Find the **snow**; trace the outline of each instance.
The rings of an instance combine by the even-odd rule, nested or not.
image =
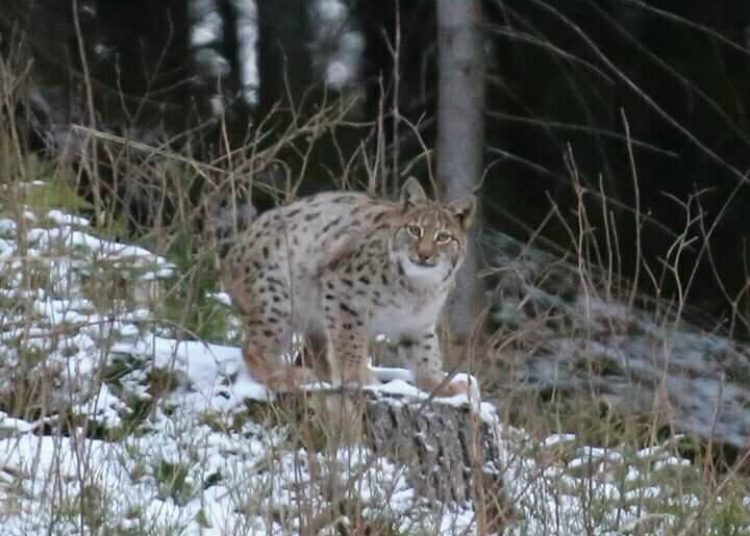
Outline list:
[[[247,374],[237,347],[164,337],[158,329],[143,329],[142,321],[154,322],[152,312],[145,307],[118,311],[117,318],[96,308],[81,286],[95,264],[106,260],[113,272],[158,282],[174,275],[174,265],[138,246],[113,242],[91,234],[86,220],[51,210],[46,219],[53,227],[31,227],[23,237],[35,266],[49,284],[32,289],[22,288],[24,262],[12,263],[3,280],[2,296],[29,302],[34,320],[32,326],[13,313],[0,328],[5,371],[13,371],[33,348],[45,356],[33,373],[41,375],[41,368],[51,371],[50,397],[55,404],[68,404],[72,413],[85,418],[62,435],[57,427],[61,419],[53,413],[38,423],[0,412],[0,504],[0,520],[4,535],[42,533],[53,527],[55,535],[84,533],[93,516],[106,526],[124,530],[194,534],[223,534],[248,531],[266,534],[292,534],[301,529],[301,519],[285,512],[301,501],[323,502],[331,479],[353,480],[365,515],[393,517],[394,522],[413,527],[431,515],[432,534],[449,534],[458,529],[471,529],[474,515],[464,507],[434,514],[429,504],[416,497],[399,467],[356,446],[339,449],[332,460],[328,454],[288,448],[288,429],[247,421],[236,431],[231,422],[243,414],[248,400],[268,401],[269,392]],[[154,401],[148,377],[158,371],[172,376],[175,386],[132,433],[124,433],[119,441],[93,438],[83,425],[86,421],[109,430],[124,429],[133,418],[133,400]],[[16,253],[19,229],[11,219],[0,223],[7,239],[2,244],[2,254],[12,258]],[[80,502],[89,493],[107,507],[81,515]],[[396,381],[386,385],[384,392],[410,392],[424,396],[414,388]],[[115,382],[96,381],[103,369],[121,370]],[[50,435],[34,434],[47,424],[57,430]],[[8,389],[10,373],[0,385]]]
[[[15,221],[8,218],[0,218],[0,232],[5,233],[14,232],[16,228],[16,224]]]
[[[563,443],[575,441],[576,437],[574,434],[555,434],[547,437],[541,444],[546,447],[551,447]]]
[[[90,225],[89,219],[68,214],[56,209],[48,211],[47,218],[60,225],[76,225],[85,227]]]
[[[66,407],[77,417],[63,430],[64,417],[49,410],[45,418],[0,412],[0,523],[3,535],[89,533],[98,525],[114,532],[202,534],[299,534],[318,521],[321,534],[337,534],[336,524],[352,524],[351,518],[315,520],[300,510],[327,511],[332,486],[361,506],[362,517],[389,520],[400,534],[477,534],[476,514],[467,504],[437,505],[415,495],[403,468],[359,445],[344,446],[333,452],[303,450],[292,439],[295,432],[283,423],[273,425],[248,417],[250,401],[266,402],[272,395],[245,370],[238,347],[193,340],[180,340],[166,336],[152,310],[143,304],[103,311],[84,290],[83,281],[102,260],[128,280],[145,279],[160,284],[177,273],[175,265],[143,248],[97,237],[86,219],[51,210],[40,220],[54,223],[55,227],[30,226],[23,238],[14,220],[0,219],[0,259],[6,259],[0,281],[0,298],[28,304],[2,312],[0,339],[0,394],[10,387],[23,364],[26,377],[50,378],[44,402],[49,408]],[[617,450],[585,446],[571,433],[539,438],[501,424],[494,406],[481,400],[477,380],[465,374],[451,379],[471,384],[472,393],[435,401],[446,405],[469,405],[501,435],[506,487],[517,516],[508,534],[585,534],[593,503],[601,506],[596,521],[602,535],[639,524],[647,500],[669,499],[695,507],[696,496],[676,493],[651,481],[649,474],[690,468],[690,463],[663,445],[624,454]],[[372,367],[373,374],[385,384],[368,389],[380,394],[424,401],[429,395],[415,388],[411,374],[403,369]],[[21,238],[29,244],[27,254],[50,284],[31,288],[22,286],[22,271],[32,264],[13,261]],[[156,393],[153,378],[162,374],[172,385],[166,393]],[[98,427],[115,432],[111,438],[90,431]],[[667,526],[676,518],[656,512]],[[135,407],[150,408],[139,419]],[[226,302],[226,295],[216,294],[217,301]]]
[[[26,421],[8,416],[5,412],[0,411],[0,436],[4,437],[11,436],[15,436],[22,433],[26,433],[31,431],[35,428],[34,424],[30,423]]]

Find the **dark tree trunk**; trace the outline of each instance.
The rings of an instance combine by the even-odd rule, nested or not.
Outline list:
[[[304,0],[258,0],[259,38],[260,113],[263,117],[281,103],[285,109],[298,110],[306,92],[310,90],[313,83],[312,62],[309,46],[311,41],[309,9],[308,2]]]
[[[438,37],[438,68],[439,72],[438,93],[437,169],[439,182],[444,190],[445,198],[450,201],[462,198],[472,193],[478,186],[483,170],[483,156],[484,134],[483,112],[485,96],[484,79],[485,65],[483,48],[481,2],[477,0],[437,0]],[[470,238],[469,249],[464,266],[458,275],[456,289],[448,307],[448,313],[457,342],[466,342],[471,332],[481,307],[482,291],[480,283],[477,279],[478,261],[476,224]]]

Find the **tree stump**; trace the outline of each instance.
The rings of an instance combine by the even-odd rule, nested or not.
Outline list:
[[[479,534],[499,534],[512,516],[512,509],[503,486],[502,447],[497,418],[491,405],[486,403],[481,405],[457,404],[438,399],[420,398],[374,390],[335,389],[281,395],[278,401],[280,405],[294,408],[297,416],[314,414],[317,422],[329,432],[335,430],[331,436],[337,445],[359,441],[379,455],[403,467],[409,483],[417,495],[447,506],[471,504],[476,512]]]

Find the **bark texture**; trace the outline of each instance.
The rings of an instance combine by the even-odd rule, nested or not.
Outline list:
[[[462,198],[474,192],[481,178],[483,167],[484,126],[483,115],[485,96],[485,64],[483,48],[481,1],[477,0],[437,0],[438,39],[438,99],[437,172],[446,199],[450,201]],[[457,278],[456,291],[448,306],[448,313],[455,335],[459,341],[465,341],[471,332],[482,302],[482,290],[476,275],[478,268],[477,234],[475,225],[465,263]]]
[[[367,391],[335,391],[284,395],[279,402],[284,405],[292,404],[300,408],[312,408],[319,419],[343,430],[338,441],[361,441],[377,454],[403,466],[410,484],[418,495],[445,505],[471,503],[476,511],[478,526],[481,534],[499,534],[512,516],[512,509],[504,492],[501,442],[498,424],[494,418],[483,417],[467,404],[462,406]]]

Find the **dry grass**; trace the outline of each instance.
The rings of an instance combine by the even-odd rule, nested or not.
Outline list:
[[[280,202],[294,198],[305,179],[315,143],[347,121],[355,102],[326,104],[314,116],[295,117],[284,132],[271,134],[261,124],[242,149],[226,151],[207,163],[193,155],[188,133],[155,147],[79,125],[74,130],[81,137],[76,167],[67,159],[44,159],[27,151],[15,117],[24,100],[28,72],[19,57],[4,58],[0,64],[0,161],[1,215],[16,223],[15,258],[1,257],[0,287],[18,290],[0,295],[0,322],[6,335],[12,328],[16,362],[0,363],[6,371],[0,390],[0,411],[32,424],[58,447],[73,442],[75,487],[64,487],[71,474],[58,464],[42,483],[0,461],[0,485],[8,498],[0,509],[0,517],[16,514],[30,494],[47,503],[39,525],[53,533],[179,534],[192,520],[176,518],[165,526],[159,513],[136,501],[126,513],[107,510],[118,489],[110,480],[97,480],[98,471],[113,461],[123,473],[123,490],[133,482],[151,481],[174,506],[187,503],[227,477],[207,465],[208,443],[219,435],[250,458],[250,444],[265,450],[250,464],[238,464],[227,488],[235,510],[246,523],[226,526],[243,533],[258,530],[254,520],[261,518],[281,534],[433,534],[439,521],[427,513],[406,530],[391,506],[399,489],[389,480],[399,472],[382,468],[313,417],[291,418],[283,408],[253,405],[230,416],[208,411],[191,422],[169,397],[182,380],[180,369],[151,367],[109,353],[127,316],[137,309],[151,312],[128,325],[177,338],[236,343],[240,335],[231,311],[216,300],[216,251],[204,232],[206,217],[222,199],[249,197],[257,190]],[[562,300],[505,324],[488,337],[492,352],[476,353],[469,362],[483,380],[485,396],[497,402],[506,419],[527,433],[507,429],[510,479],[523,476],[524,488],[514,488],[519,505],[533,488],[540,504],[558,504],[557,518],[533,521],[534,507],[520,505],[522,527],[565,526],[566,497],[575,497],[580,508],[573,516],[583,534],[600,534],[603,526],[617,534],[742,534],[750,524],[747,509],[750,487],[742,471],[747,461],[742,453],[727,466],[719,466],[711,446],[675,436],[658,398],[621,412],[619,402],[600,395],[594,380],[606,375],[608,363],[592,349],[607,338],[634,336],[637,303],[650,303],[650,324],[663,335],[660,359],[667,364],[683,322],[692,278],[683,281],[682,252],[709,239],[701,220],[700,195],[682,204],[686,227],[656,267],[639,260],[635,274],[623,274],[618,233],[608,208],[606,191],[588,192],[577,179],[575,161],[570,154],[570,173],[580,202],[573,223],[551,202],[550,215],[569,227],[568,259],[559,262],[567,287],[576,289],[574,302]],[[53,208],[93,218],[97,237],[135,240],[177,266],[172,274],[144,283],[138,280],[149,269],[104,261],[87,263],[80,287],[56,278],[55,259],[77,259],[69,243],[51,243],[44,258],[27,253],[38,245],[26,243],[29,226],[54,228],[56,222],[44,220]],[[95,340],[99,349],[91,385],[79,386],[76,371],[64,370],[55,355],[84,327],[74,317],[40,333],[37,288],[61,300],[78,287],[99,314]],[[545,350],[550,340],[573,340],[582,377],[592,380],[565,392],[530,393],[504,380],[525,357]],[[382,121],[371,126],[374,152],[363,146],[332,175],[339,188],[365,185],[369,191],[388,191],[389,162],[399,160],[384,149]],[[96,393],[103,384],[115,392],[130,393],[123,379],[140,375],[141,396],[125,397],[127,418],[113,428],[95,419],[99,396],[75,397],[82,392]],[[532,281],[519,271],[523,285],[514,287],[517,312],[539,301],[533,292],[556,274],[548,270]],[[141,229],[118,208],[116,200],[146,204],[150,225]],[[285,484],[299,491],[292,502],[268,505],[268,497]],[[170,436],[156,444],[142,440],[158,423],[171,425]],[[666,303],[658,293],[667,278],[679,288],[677,299]],[[643,276],[653,283],[653,295],[643,296],[628,282]],[[610,512],[629,509],[642,513],[618,526]],[[493,273],[500,290],[510,268],[497,265]],[[290,151],[300,163],[293,172],[283,162]],[[198,514],[198,525],[210,526],[208,506]],[[665,463],[689,452],[692,465]],[[619,314],[602,314],[596,304],[611,304]],[[85,199],[79,193],[84,183],[97,194]],[[640,230],[643,218],[636,204],[633,224]],[[87,444],[86,438],[103,437],[107,446]],[[574,434],[565,441],[548,442],[555,434]],[[619,491],[616,496],[601,492],[604,483]],[[595,215],[589,197],[602,200]],[[366,495],[377,487],[383,493],[374,500]],[[643,492],[651,487],[668,491],[656,494]],[[603,232],[605,248],[593,231]],[[92,256],[81,252],[81,263]],[[636,162],[631,162],[637,186]]]

